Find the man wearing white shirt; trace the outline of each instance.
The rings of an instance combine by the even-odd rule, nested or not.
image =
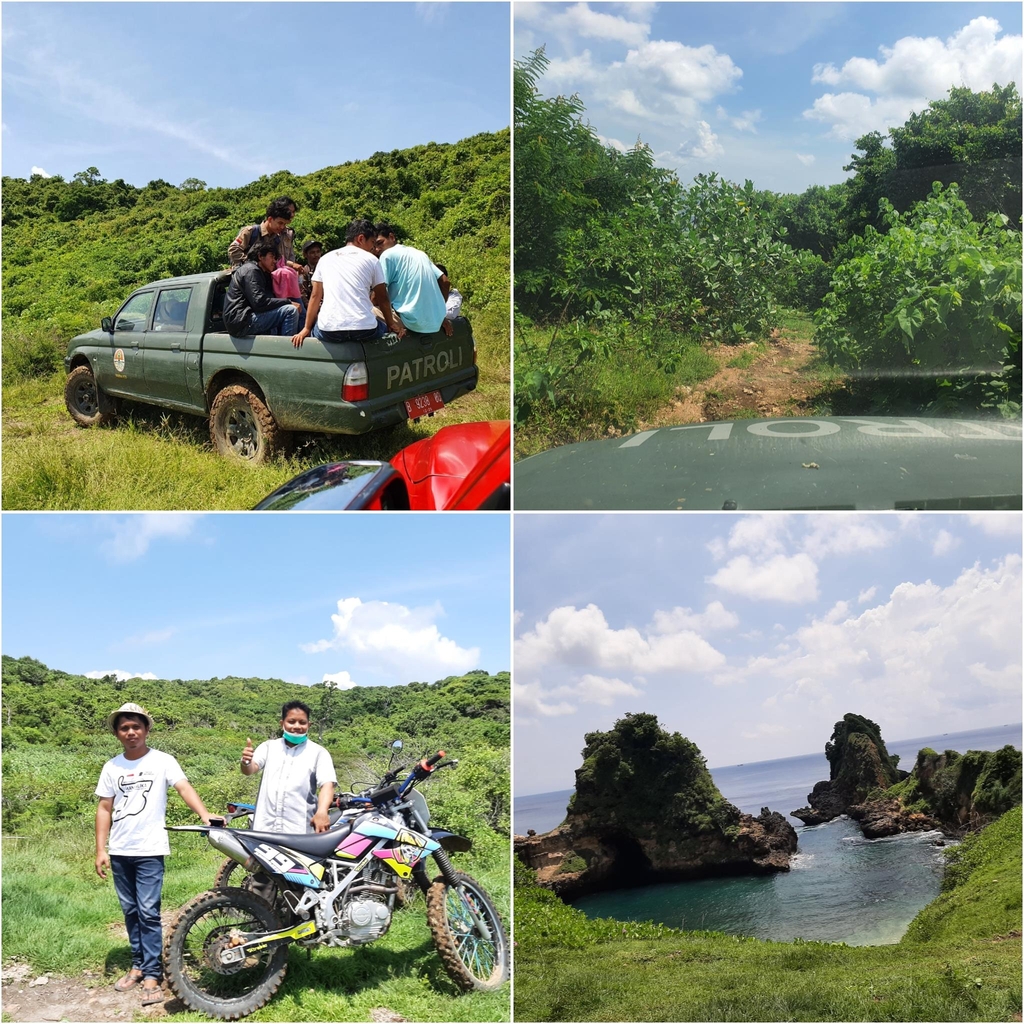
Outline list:
[[[209,815],[201,799],[186,778],[174,756],[147,747],[153,718],[138,704],[126,703],[108,717],[108,725],[123,746],[123,752],[104,764],[95,793],[99,798],[95,826],[96,847],[95,870],[103,880],[109,867],[124,915],[132,953],[132,969],[113,986],[122,993],[142,983],[143,1005],[164,1001],[159,983],[162,977],[161,956],[162,949],[161,898],[165,858],[170,852],[165,822],[168,789],[173,787],[205,824],[209,824]]]
[[[333,799],[336,775],[331,757],[326,749],[308,739],[310,708],[301,701],[290,701],[283,706],[281,720],[282,738],[262,742],[254,751],[249,739],[242,753],[240,767],[244,776],[263,771],[253,822],[253,830],[291,834],[326,831],[329,826],[328,809]]]
[[[310,334],[324,342],[367,341],[382,337],[389,327],[401,336],[405,331],[392,310],[381,266],[374,253],[375,234],[373,224],[367,220],[353,220],[346,232],[346,245],[321,257],[312,275],[312,283],[305,324],[302,330],[292,338],[293,347],[300,347]],[[384,314],[384,321],[377,319],[373,309],[374,302]]]

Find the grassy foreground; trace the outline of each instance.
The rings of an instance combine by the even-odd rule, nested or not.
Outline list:
[[[515,1020],[524,1021],[1008,1021],[1021,1020],[1021,808],[1017,806],[954,852],[941,895],[920,912],[900,944],[874,947],[812,942],[780,943],[707,932],[683,932],[653,924],[591,920],[533,884],[517,864]]]
[[[499,1021],[509,1019],[508,985],[498,992],[461,995],[443,970],[427,928],[423,896],[419,895],[410,907],[397,913],[389,933],[375,944],[352,950],[314,949],[310,957],[300,948],[290,949],[288,974],[280,990],[265,1007],[246,1019],[256,1021],[367,1021],[372,1008],[383,1006],[413,1021]],[[102,882],[94,873],[92,839],[78,831],[52,839],[23,841],[7,838],[4,842],[3,954],[5,963],[13,959],[29,963],[36,971],[75,976],[88,969],[102,973],[101,985],[111,984],[130,967],[130,951],[112,881]],[[163,897],[163,911],[173,910],[211,886],[221,856],[203,840],[186,834],[172,834]],[[477,877],[492,895],[504,919],[508,921],[508,862],[499,856],[478,857],[471,854],[455,856],[457,867]],[[207,1019],[190,1011],[168,1016],[168,1020]]]
[[[432,418],[365,435],[302,435],[292,456],[255,468],[216,455],[210,443],[207,420],[135,403],[125,403],[120,420],[109,428],[81,429],[74,424],[66,410],[63,397],[65,375],[20,379],[3,387],[3,509],[58,510],[170,510],[247,509],[299,472],[328,461],[351,459],[386,460],[403,447],[450,424],[482,420],[506,420],[509,415],[509,357],[507,340],[497,335],[478,337],[480,379],[476,390],[464,396]]]

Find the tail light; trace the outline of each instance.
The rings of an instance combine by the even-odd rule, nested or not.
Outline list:
[[[356,362],[349,366],[344,377],[342,391],[342,400],[349,402],[367,400],[369,396],[367,365],[363,362]]]
[[[473,366],[477,365],[477,345],[474,336],[472,340],[473,344]]]

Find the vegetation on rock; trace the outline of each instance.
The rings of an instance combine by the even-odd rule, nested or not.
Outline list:
[[[723,834],[737,826],[741,812],[722,797],[697,746],[679,733],[662,730],[655,715],[637,712],[620,718],[610,731],[586,733],[582,767],[576,771],[576,788],[568,809],[567,822],[573,829],[585,822],[588,829],[610,826],[627,829],[636,835],[654,835],[670,840],[682,832],[717,832]]]

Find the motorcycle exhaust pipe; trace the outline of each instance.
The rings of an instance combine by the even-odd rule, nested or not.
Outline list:
[[[250,854],[234,836],[230,829],[211,829],[207,835],[208,840],[212,846],[230,858],[245,866],[249,869],[249,863],[252,859]]]

